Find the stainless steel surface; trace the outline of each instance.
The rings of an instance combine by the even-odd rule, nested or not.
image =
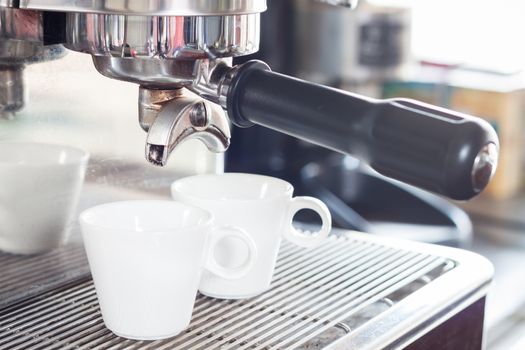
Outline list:
[[[24,107],[23,71],[23,66],[0,66],[0,119],[13,119],[15,113]]]
[[[245,300],[219,300],[201,296],[197,297],[191,325],[185,332],[171,339],[151,342],[138,342],[117,337],[105,328],[101,318],[94,288],[90,279],[74,283],[0,310],[0,349],[42,348],[51,349],[91,348],[110,349],[253,349],[372,348],[377,349],[379,344],[391,343],[396,339],[408,342],[422,330],[416,327],[423,324],[435,327],[434,313],[456,311],[465,306],[464,301],[483,296],[492,271],[484,259],[466,252],[446,248],[374,238],[354,233],[340,232],[340,236],[333,236],[318,248],[307,250],[283,242],[271,289],[261,296]]]
[[[205,100],[189,92],[185,94],[175,98],[160,109],[151,126],[149,126],[148,135],[146,142],[146,159],[153,164],[163,166],[166,164],[169,156],[174,149],[183,142],[190,139],[197,139],[203,142],[210,151],[217,153],[226,151],[230,143],[230,137],[229,120],[224,111],[220,106]],[[152,118],[151,114],[147,117]]]
[[[233,67],[231,66],[231,62],[225,59],[221,61],[217,60],[210,61],[204,60],[199,61],[198,73],[196,78],[192,85],[188,87],[191,90],[200,96],[221,106],[226,110],[227,108],[227,98],[231,84],[236,75],[243,66],[250,63],[241,64]],[[259,61],[257,65],[270,69],[265,63]]]
[[[12,39],[2,35],[2,23],[0,23],[0,120],[5,119],[9,120],[14,119],[16,113],[24,107],[25,103],[26,92],[24,86],[24,67],[28,64],[54,60],[63,57],[66,53],[64,47],[60,45],[43,46],[41,42],[28,40]],[[0,9],[0,18],[2,15],[2,9]]]
[[[139,123],[142,129],[147,132],[155,120],[160,111],[167,103],[171,102],[174,98],[181,97],[183,93],[183,88],[166,90],[156,89],[148,89],[144,87],[139,87]]]
[[[217,15],[259,13],[266,10],[266,0],[182,0],[138,1],[114,0],[25,0],[21,1],[5,0],[0,0],[0,6],[8,6],[12,7],[17,5],[21,8],[50,11],[67,12],[89,12],[115,14],[152,15],[161,16],[184,16]]]
[[[45,254],[26,256],[15,255],[0,252],[0,309],[12,303],[61,286],[68,282],[84,277],[89,276],[89,269],[83,246],[81,242],[77,241],[69,244],[61,248]]]
[[[218,81],[211,81],[213,72],[222,72],[222,70],[215,70],[216,67],[231,69],[232,58],[228,58],[184,60],[139,59],[101,56],[93,56],[93,62],[97,70],[104,76],[119,80],[140,84],[145,87],[152,87],[156,89],[162,89],[171,90],[176,88],[185,87],[190,88],[203,97],[213,102],[218,103]],[[226,105],[225,98],[227,91],[227,84],[221,95],[221,105]],[[217,75],[216,78],[222,78],[222,75]]]
[[[71,13],[67,15],[67,48],[93,55],[95,66],[100,73],[111,78],[134,82],[143,85],[168,86],[172,88],[192,82],[196,75],[197,59],[214,59],[244,55],[256,52],[259,47],[259,14],[227,16],[175,17],[129,16]]]
[[[471,175],[473,185],[476,190],[480,191],[484,189],[490,181],[495,174],[498,162],[498,147],[493,143],[489,143],[483,147],[478,154],[474,162]]]
[[[257,51],[259,44],[259,14],[187,17],[106,15],[99,14],[68,13],[66,18],[67,34],[67,47],[74,50],[100,56],[168,59],[176,58],[181,59],[215,58],[236,56],[249,54]]]
[[[7,8],[0,8],[0,36],[3,40],[7,39],[11,39],[32,42],[40,44],[43,38],[42,14],[36,11],[29,11]],[[14,57],[19,57],[18,52],[13,52],[10,54],[18,54]],[[5,56],[1,55],[3,59]]]
[[[197,71],[198,73],[192,85],[187,87],[202,97],[215,103],[221,105],[225,110],[227,107],[227,94],[232,80],[240,66],[231,67],[231,61],[225,60],[201,60],[197,63],[199,64]]]
[[[43,46],[43,22],[42,13],[36,11],[12,9],[0,7],[0,64],[5,65],[11,64],[18,65],[51,60],[62,57],[65,53],[65,49],[60,45],[55,45]]]
[[[36,11],[12,9],[10,8],[0,8],[0,119],[13,119],[15,113],[22,109],[24,105],[24,86],[23,73],[24,65],[26,64],[50,60],[64,56],[64,47],[57,45],[53,45],[49,47],[43,46],[43,37],[42,14]]]
[[[172,89],[192,84],[196,76],[196,68],[198,65],[198,60],[172,60],[148,59],[140,59],[104,56],[93,56],[93,62],[98,72],[109,78],[140,84],[146,86],[162,89]]]
[[[61,57],[65,55],[65,49],[60,45],[55,45],[43,46],[43,40],[42,13],[35,11],[0,8],[0,65],[18,65],[53,60]]]

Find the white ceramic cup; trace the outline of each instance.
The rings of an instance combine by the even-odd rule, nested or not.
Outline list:
[[[83,182],[89,155],[83,150],[67,146],[35,143],[24,143],[6,142],[0,144],[0,250],[12,253],[23,254],[32,254],[51,250],[66,242],[69,235],[68,226],[73,218]]]
[[[109,203],[94,207],[83,212],[79,217],[86,251],[100,306],[103,319],[107,327],[117,335],[131,339],[146,340],[162,339],[176,335],[189,325],[196,295],[203,268],[227,280],[243,277],[253,266],[257,253],[253,240],[242,230],[232,227],[215,227],[212,213],[186,204],[169,201],[142,200]],[[238,268],[226,268],[215,261],[213,252],[218,241],[226,237],[233,237],[243,242],[245,250],[249,251],[249,257]]]
[[[245,277],[235,281],[227,280],[210,272],[205,272],[199,288],[200,292],[211,297],[227,299],[238,299],[257,295],[269,289],[282,237],[302,247],[312,247],[318,244],[328,235],[331,228],[331,215],[326,205],[316,198],[308,197],[298,197],[292,198],[293,188],[288,182],[270,177],[250,174],[228,173],[217,175],[201,175],[184,178],[174,182],[171,187],[173,198],[177,201],[194,205],[205,209],[213,213],[218,224],[239,226],[252,237],[256,244],[258,252],[258,257],[254,267]],[[319,232],[312,235],[306,235],[293,227],[292,222],[294,215],[301,209],[311,209],[318,213],[322,221],[322,226]],[[217,259],[227,266],[235,266],[246,259],[244,250],[231,240],[224,240],[216,250]]]

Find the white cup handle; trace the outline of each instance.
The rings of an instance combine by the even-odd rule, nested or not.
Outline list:
[[[314,197],[302,196],[292,198],[289,210],[289,218],[290,226],[289,230],[286,230],[284,236],[287,240],[301,247],[310,248],[319,244],[327,237],[330,232],[332,224],[331,214],[327,206],[320,200]],[[309,234],[305,234],[295,228],[292,222],[294,217],[297,212],[304,209],[309,209],[315,211],[320,216],[322,224],[321,229],[311,235]]]
[[[208,244],[208,252],[205,265],[206,269],[220,277],[227,279],[238,279],[244,277],[252,268],[257,258],[257,247],[250,235],[240,228],[233,226],[225,226],[221,227],[216,227],[212,229],[210,240]],[[247,246],[249,255],[246,261],[241,266],[233,268],[225,267],[218,263],[215,257],[214,251],[216,246],[220,240],[227,237],[234,237],[240,239]]]

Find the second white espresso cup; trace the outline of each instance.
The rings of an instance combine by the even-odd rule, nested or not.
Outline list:
[[[177,180],[171,185],[172,197],[177,201],[194,205],[205,209],[213,213],[218,224],[236,226],[246,231],[254,239],[258,252],[258,257],[254,266],[245,277],[234,281],[225,279],[212,272],[205,272],[199,287],[201,293],[215,298],[236,299],[257,295],[269,289],[282,237],[302,247],[312,247],[318,244],[329,234],[331,227],[331,215],[325,204],[316,198],[308,197],[292,197],[294,187],[287,182],[276,178],[250,174],[228,173],[217,175],[198,175]],[[226,265],[232,267],[237,266],[246,260],[246,249],[242,249],[237,241],[226,239],[221,242],[216,250],[216,258]],[[322,221],[322,228],[313,235],[304,234],[293,227],[292,222],[294,215],[302,209],[309,209],[318,213]]]
[[[253,240],[242,230],[231,227],[214,227],[212,214],[202,209],[185,204],[168,201],[156,201],[145,200],[118,202],[100,205],[84,211],[79,218],[87,255],[98,298],[103,319],[107,327],[117,335],[130,339],[149,340],[168,338],[177,334],[189,325],[200,278],[204,269],[222,278],[233,279],[244,276],[252,267],[256,257],[256,250]],[[241,266],[231,269],[220,265],[214,258],[213,252],[218,241],[226,237],[233,237],[243,242],[248,251],[248,258]]]
[[[0,250],[18,254],[30,254],[48,251],[58,247],[66,242],[69,236],[68,228],[76,209],[89,157],[88,153],[80,149],[68,146],[26,142],[1,142],[0,147]]]

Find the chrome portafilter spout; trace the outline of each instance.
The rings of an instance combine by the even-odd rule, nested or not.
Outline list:
[[[174,90],[157,90],[141,87],[139,95],[139,122],[142,128],[148,132],[146,144],[146,159],[152,164],[162,166],[166,165],[170,154],[175,148],[183,142],[190,139],[197,139],[203,142],[210,151],[217,153],[224,152],[229,146],[231,137],[228,118],[222,108],[218,105],[205,100],[182,88]]]

